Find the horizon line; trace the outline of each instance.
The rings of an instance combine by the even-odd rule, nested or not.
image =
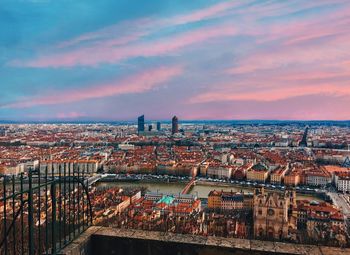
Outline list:
[[[199,122],[203,121],[208,122],[235,122],[240,121],[244,122],[251,121],[268,122],[272,121],[277,122],[350,122],[350,119],[339,120],[333,119],[179,119],[179,122]],[[137,123],[137,117],[136,119],[122,120],[105,119],[101,120],[85,119],[50,119],[44,120],[36,119],[30,120],[12,120],[0,119],[0,124],[31,123],[75,123],[79,122],[90,123],[88,122],[94,123],[98,123],[121,122],[133,122]],[[171,122],[171,119],[150,119],[145,121],[146,123],[151,122]]]

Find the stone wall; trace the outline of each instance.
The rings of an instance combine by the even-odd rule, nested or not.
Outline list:
[[[65,249],[61,254],[66,255],[113,255],[181,255],[247,255],[290,254],[325,255],[343,255],[350,254],[350,249],[345,249],[307,245],[299,245],[287,243],[241,239],[213,237],[206,237],[191,235],[186,235],[158,232],[153,232],[137,230],[125,230],[112,228],[98,227],[91,227],[76,240]]]

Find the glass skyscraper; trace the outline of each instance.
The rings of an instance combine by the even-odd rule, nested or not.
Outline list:
[[[140,116],[138,118],[138,133],[143,132],[145,131],[144,126],[145,122],[144,119],[144,115]]]

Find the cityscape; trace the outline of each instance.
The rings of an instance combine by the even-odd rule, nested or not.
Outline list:
[[[289,1],[267,0],[154,0],[150,1],[130,0],[0,0],[0,255],[295,255],[350,255],[350,0]]]
[[[1,175],[27,183],[29,174],[33,180],[34,185],[43,182],[47,175],[54,178],[73,172],[86,180],[92,212],[92,225],[116,228],[163,232],[190,235],[286,242],[297,244],[320,245],[344,248],[349,247],[350,187],[350,154],[348,141],[350,136],[349,122],[307,122],[253,121],[240,123],[227,121],[182,122],[175,116],[169,121],[150,121],[142,114],[134,123],[50,124],[1,124]],[[34,204],[33,213],[40,219],[33,229],[44,227],[49,219],[43,205],[47,202],[52,213],[52,199],[45,197],[43,191],[33,195]],[[11,222],[14,211],[20,204],[20,197],[1,204],[2,218]],[[83,198],[75,186],[66,191],[72,195],[66,211],[76,211],[81,204],[78,200]],[[82,221],[88,221],[87,203],[82,208]],[[61,215],[62,200],[55,215]],[[65,192],[61,186],[57,192]],[[67,219],[77,222],[79,215],[74,219]]]

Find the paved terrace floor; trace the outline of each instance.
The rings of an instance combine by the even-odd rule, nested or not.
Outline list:
[[[112,254],[128,254],[132,255],[140,254],[138,249],[144,249],[142,254],[172,254],[170,251],[174,251],[174,249],[180,249],[173,254],[222,255],[233,254],[245,255],[268,254],[287,254],[320,255],[350,255],[350,249],[310,245],[305,245],[276,242],[230,238],[212,237],[207,237],[191,235],[185,235],[169,233],[137,230],[129,230],[94,226],[90,228],[64,250],[61,255],[79,255]],[[154,247],[150,247],[149,243],[153,243],[156,248],[156,252],[154,252]]]

